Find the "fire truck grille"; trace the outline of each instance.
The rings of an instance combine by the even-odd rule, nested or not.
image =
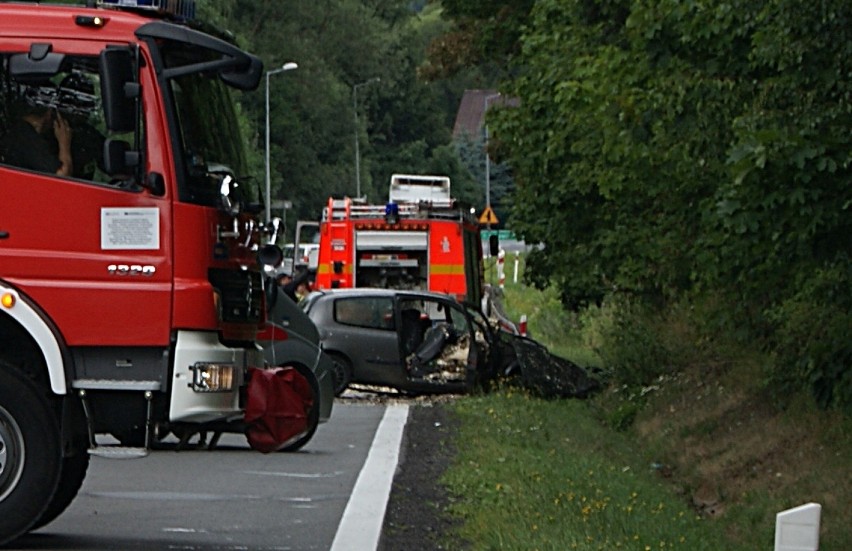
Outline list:
[[[224,322],[233,323],[260,323],[262,314],[263,292],[261,277],[258,272],[217,269],[210,269],[208,276],[211,283],[220,293],[222,309],[222,317]]]

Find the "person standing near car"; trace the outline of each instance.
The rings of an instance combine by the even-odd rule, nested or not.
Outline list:
[[[309,283],[310,274],[308,270],[302,270],[284,284],[281,287],[282,291],[295,302],[299,302],[310,293],[310,281]]]

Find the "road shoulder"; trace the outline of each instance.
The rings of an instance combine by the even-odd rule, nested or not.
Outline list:
[[[453,528],[454,522],[444,513],[449,503],[449,495],[439,481],[444,472],[456,455],[452,439],[457,422],[450,410],[440,403],[427,404],[411,406],[400,453],[399,464],[393,483],[385,515],[382,535],[377,549],[381,551],[429,551],[447,548],[445,539]],[[453,542],[454,550],[463,546]]]

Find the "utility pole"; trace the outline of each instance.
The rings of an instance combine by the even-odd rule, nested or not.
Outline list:
[[[270,89],[269,82],[269,76],[286,71],[297,69],[298,65],[294,62],[288,62],[279,68],[265,72],[265,191],[266,195],[265,200],[265,222],[268,224],[271,220],[271,186],[270,163],[270,100],[269,93]]]

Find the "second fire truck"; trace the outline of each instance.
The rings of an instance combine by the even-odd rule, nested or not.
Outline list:
[[[365,204],[351,198],[329,199],[321,220],[316,285],[318,289],[361,287],[375,287],[405,289],[426,289],[453,295],[459,300],[477,303],[481,300],[483,291],[483,259],[478,222],[471,209],[450,197],[450,178],[443,176],[394,174],[391,178],[388,203],[383,205]]]

